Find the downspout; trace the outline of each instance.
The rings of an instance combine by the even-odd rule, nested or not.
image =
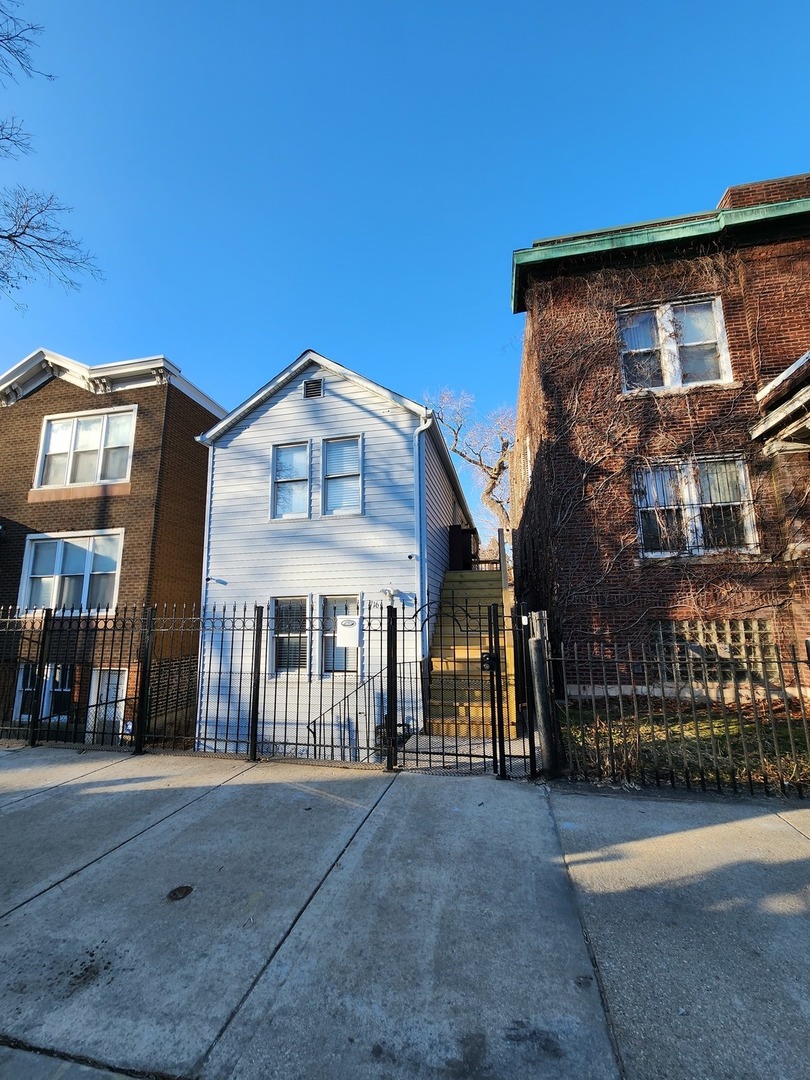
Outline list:
[[[432,424],[434,419],[432,412],[428,412],[420,426],[416,429],[413,436],[414,444],[415,480],[414,486],[415,504],[414,522],[415,536],[416,574],[415,609],[427,602],[427,548],[426,525],[426,496],[424,441],[420,438]],[[422,655],[420,659],[427,655],[427,622],[425,620],[421,637]]]
[[[196,436],[194,440],[207,447],[208,453],[206,503],[204,535],[204,544],[201,591],[202,602],[200,615],[207,608],[210,574],[210,526],[212,510],[213,465],[214,447],[201,436]]]

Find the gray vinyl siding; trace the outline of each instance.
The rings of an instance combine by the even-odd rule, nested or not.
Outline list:
[[[431,601],[439,601],[444,576],[449,562],[449,527],[454,524],[469,525],[445,470],[443,463],[429,433],[426,433],[425,442],[426,541],[428,591]]]
[[[312,366],[219,439],[213,450],[207,577],[212,579],[207,590],[207,602],[250,603],[277,596],[363,594],[369,599],[382,599],[381,590],[391,583],[394,589],[412,595],[416,590],[416,562],[407,558],[414,550],[414,490],[413,435],[419,419],[405,409],[349,381]],[[321,439],[362,436],[363,514],[347,516],[321,516]],[[272,446],[299,442],[310,442],[310,517],[275,521],[269,516]],[[324,378],[324,397],[303,399],[302,381],[314,377]]]

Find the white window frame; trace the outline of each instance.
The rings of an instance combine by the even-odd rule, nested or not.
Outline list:
[[[269,509],[270,520],[277,521],[304,520],[311,516],[312,488],[312,440],[292,440],[273,445],[271,452]],[[302,446],[306,447],[307,462],[306,476],[292,480],[277,480],[276,471],[279,451],[288,448]],[[276,511],[276,502],[277,488],[288,483],[297,483],[306,480],[306,511],[301,513],[278,515]]]
[[[131,722],[125,722],[127,698],[128,668],[94,667],[91,674],[90,693],[85,725],[85,744],[119,745],[124,734],[131,734]],[[130,729],[125,732],[125,726]]]
[[[271,599],[269,604],[270,614],[267,637],[267,675],[274,677],[282,677],[289,676],[295,679],[310,675],[312,659],[312,594],[299,594],[288,596],[280,596]],[[300,634],[279,634],[277,630],[278,604],[287,601],[304,601],[305,630]],[[298,667],[279,667],[277,661],[277,641],[283,637],[295,637],[303,640],[305,647],[304,663]]]
[[[748,468],[744,457],[737,455],[697,455],[686,459],[662,459],[650,462],[636,469],[634,475],[634,499],[636,510],[639,549],[643,558],[658,558],[689,557],[708,554],[757,553],[759,549]],[[704,529],[701,517],[701,509],[706,506],[740,506],[746,542],[732,547],[708,547],[704,545]],[[683,513],[685,544],[684,550],[647,550],[644,546],[643,511],[674,509]],[[739,499],[713,503],[702,502],[697,467],[713,462],[735,463],[736,467]],[[677,480],[676,502],[664,506],[642,505],[639,499],[639,492],[648,490],[645,475],[653,475],[657,469],[673,470]]]
[[[86,410],[80,412],[50,415],[43,418],[33,485],[33,489],[56,490],[73,487],[106,486],[128,482],[130,478],[137,418],[137,405],[126,405],[103,410]],[[102,457],[100,451],[104,444],[104,438],[107,428],[107,416],[129,412],[132,416],[131,436],[128,453],[125,475],[112,479],[100,480],[99,475]],[[88,417],[100,417],[102,421],[102,429],[96,466],[96,479],[72,482],[69,480],[75,449],[76,421]],[[45,464],[46,437],[52,422],[73,421],[66,470],[66,481],[62,484],[44,484],[42,480]]]
[[[74,532],[66,532],[28,535],[26,543],[18,597],[18,607],[22,610],[43,610],[30,607],[31,573],[33,566],[34,552],[36,543],[46,541],[61,541],[85,538],[95,538],[101,536],[116,536],[120,538],[112,601],[109,606],[111,610],[116,606],[119,586],[123,551],[124,529],[103,529]],[[82,604],[81,608],[83,612],[100,609],[88,609],[84,603],[88,596],[92,564],[89,550],[86,562],[82,590]],[[64,547],[59,548],[53,576],[56,582],[61,577],[62,561]],[[55,606],[53,610],[64,610]]]
[[[345,517],[362,516],[364,512],[364,438],[362,433],[337,435],[322,439],[320,449],[321,474],[320,485],[320,511],[322,517]],[[338,509],[331,511],[326,511],[326,497],[327,483],[329,479],[338,479],[349,476],[358,476],[358,509]],[[343,441],[356,441],[358,449],[358,471],[344,474],[337,473],[330,476],[326,471],[326,457],[328,444]]]
[[[23,695],[28,691],[37,689],[35,684],[33,688],[26,686],[26,673],[32,672],[36,681],[37,663],[27,660],[19,666],[15,699],[14,716],[19,723],[31,724],[35,720],[47,719],[50,724],[68,724],[70,717],[69,713],[50,715],[56,686],[57,670],[70,672],[70,688],[71,698],[75,685],[75,665],[71,663],[53,663],[45,665],[43,686],[39,717],[34,718],[32,714],[22,712]]]
[[[621,309],[616,312],[620,344],[620,367],[623,393],[635,394],[677,389],[690,389],[696,386],[716,385],[733,382],[733,377],[721,301],[720,297],[703,296],[678,299],[658,304]],[[679,345],[673,309],[678,307],[711,303],[715,326],[720,375],[717,379],[683,382],[681,365],[679,357]],[[625,349],[622,342],[622,318],[649,311],[655,315],[659,355],[661,359],[662,381],[661,385],[639,386],[628,386],[626,378],[625,359],[633,350]]]

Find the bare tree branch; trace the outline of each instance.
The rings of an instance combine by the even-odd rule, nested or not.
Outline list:
[[[511,451],[514,443],[515,421],[514,409],[504,407],[497,409],[482,417],[476,417],[474,397],[466,392],[456,393],[446,388],[440,391],[431,403],[431,407],[444,430],[450,450],[470,466],[474,476],[481,486],[481,502],[509,539],[511,529],[509,506],[509,471]]]
[[[8,295],[36,279],[57,281],[67,288],[78,288],[82,274],[98,277],[99,272],[91,255],[61,222],[70,210],[51,193],[29,189],[21,185],[12,185],[0,190],[0,290]],[[15,10],[20,7],[20,0],[0,0],[0,87],[21,76],[53,78],[34,68],[32,53],[43,27],[20,18]],[[0,158],[13,159],[31,151],[31,137],[16,116],[0,119]]]

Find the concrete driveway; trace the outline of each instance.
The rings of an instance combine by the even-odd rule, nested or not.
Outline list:
[[[211,1080],[272,1078],[476,1078],[547,1077],[605,1080],[619,1076],[594,971],[581,930],[547,797],[538,786],[468,778],[386,774],[283,763],[262,764],[147,755],[139,757],[39,748],[0,752],[0,834],[2,838],[0,1040],[0,1076],[23,1080],[126,1074]]]

